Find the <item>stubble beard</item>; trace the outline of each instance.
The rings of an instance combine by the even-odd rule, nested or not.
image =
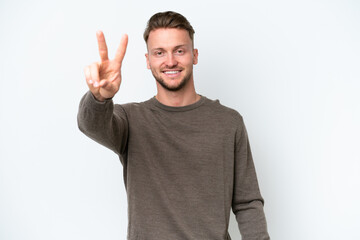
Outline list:
[[[190,72],[186,75],[183,78],[177,86],[170,86],[165,82],[163,78],[154,73],[153,69],[152,72],[152,73],[157,82],[165,89],[169,91],[174,92],[181,90],[187,84],[191,78],[192,74],[192,72]]]

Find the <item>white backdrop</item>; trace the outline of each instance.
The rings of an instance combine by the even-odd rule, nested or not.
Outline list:
[[[127,1],[123,0],[81,1],[70,0],[54,1],[25,1],[1,0],[0,5],[0,215],[0,240],[126,239],[127,203],[120,162],[115,154],[84,136],[77,128],[76,117],[79,100],[87,90],[83,74],[83,67],[99,59],[95,34],[98,29],[103,29],[112,57],[123,33],[129,33],[129,44],[123,67],[123,83],[115,101],[121,103],[146,100],[156,94],[155,84],[150,71],[146,69],[144,53],[146,49],[142,36],[148,18],[157,11],[173,10],[184,14],[195,28],[195,45],[199,50],[199,63],[195,68],[195,80],[197,91],[239,111],[243,116],[248,129],[262,194],[265,199],[265,211],[272,240],[317,240],[360,239],[358,228],[360,223],[360,155],[359,151],[360,119],[360,2],[347,0],[309,0],[287,1],[283,0],[221,1]],[[241,238],[232,214],[230,232],[234,240]]]

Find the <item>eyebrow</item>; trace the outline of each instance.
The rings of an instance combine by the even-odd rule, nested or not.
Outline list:
[[[174,49],[183,48],[181,47],[186,47],[186,44],[181,44],[183,45],[178,45],[174,47]],[[163,48],[155,48],[151,49],[151,51],[162,50],[166,50]]]

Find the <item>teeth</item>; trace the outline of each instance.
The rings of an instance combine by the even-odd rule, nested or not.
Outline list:
[[[180,71],[165,71],[165,74],[175,74],[179,72]]]

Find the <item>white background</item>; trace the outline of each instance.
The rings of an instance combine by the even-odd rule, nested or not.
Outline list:
[[[79,99],[87,91],[82,68],[99,59],[95,31],[102,28],[112,57],[123,33],[129,33],[129,44],[123,67],[123,84],[114,102],[121,103],[146,100],[156,94],[154,79],[146,66],[144,54],[146,50],[142,35],[147,19],[157,11],[173,10],[184,14],[195,28],[195,45],[199,50],[199,63],[195,68],[196,89],[199,93],[238,110],[244,117],[249,134],[261,189],[264,199],[269,231],[274,240],[360,239],[360,193],[360,155],[359,151],[360,119],[360,1],[333,0],[271,1],[263,0],[241,1],[159,1],[98,0],[26,1],[1,0],[0,7],[0,240],[125,239],[127,226],[127,203],[120,162],[115,154],[84,136],[77,128],[76,118]],[[234,240],[241,238],[232,214],[230,232]]]

